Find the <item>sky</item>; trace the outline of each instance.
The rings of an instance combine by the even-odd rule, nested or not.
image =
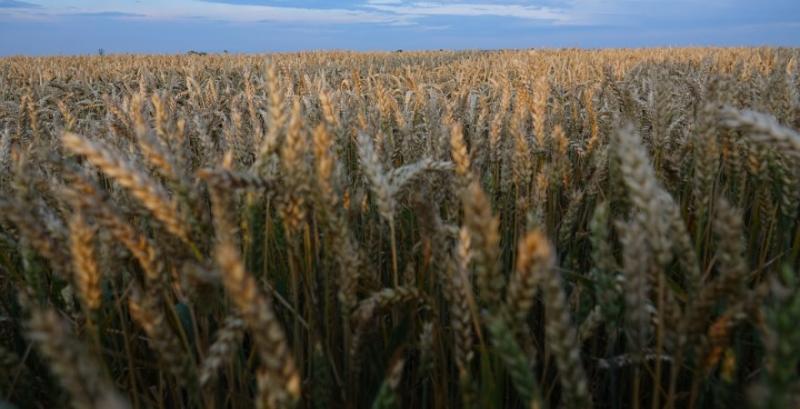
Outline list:
[[[101,48],[107,53],[179,53],[191,50],[213,52],[266,52],[335,49],[363,50],[476,49],[559,47],[741,46],[800,46],[800,0],[444,0],[438,1],[394,0],[0,0],[0,55],[95,54]]]

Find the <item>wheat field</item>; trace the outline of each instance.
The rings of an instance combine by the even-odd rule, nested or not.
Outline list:
[[[800,221],[800,49],[681,49],[367,53],[317,52],[272,55],[13,57],[0,59],[0,408],[649,408],[800,407]]]

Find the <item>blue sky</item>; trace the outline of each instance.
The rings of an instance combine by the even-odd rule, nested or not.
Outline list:
[[[329,49],[350,49],[359,50],[512,48],[543,47],[625,47],[703,45],[773,45],[800,46],[800,0],[445,0],[439,1],[389,0],[9,0],[0,0],[0,55],[27,54],[78,54],[95,53],[99,47],[109,52],[140,52],[163,53],[184,52],[191,49],[206,51],[257,52]]]

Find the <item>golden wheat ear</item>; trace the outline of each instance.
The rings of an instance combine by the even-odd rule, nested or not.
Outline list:
[[[189,237],[190,229],[181,217],[176,204],[160,184],[120,155],[99,142],[93,142],[82,136],[69,132],[63,132],[62,137],[62,143],[65,148],[75,154],[83,156],[92,164],[129,191],[156,219],[163,223],[167,231],[189,244],[192,244]]]
[[[470,235],[470,242],[476,270],[476,280],[478,291],[478,299],[483,305],[496,306],[501,298],[505,288],[505,278],[499,270],[498,261],[500,249],[499,220],[493,213],[490,203],[483,190],[477,182],[473,182],[465,192],[463,200],[464,212],[464,223]]]
[[[95,310],[100,307],[102,296],[101,282],[102,276],[101,271],[98,265],[95,247],[95,239],[97,232],[97,228],[88,224],[82,211],[78,208],[69,223],[70,237],[70,249],[72,256],[73,266],[78,292],[88,310]]]
[[[238,251],[230,241],[218,242],[215,252],[216,260],[222,274],[222,280],[227,293],[254,339],[254,343],[260,358],[260,368],[258,372],[259,404],[265,407],[275,407],[275,405],[286,405],[298,399],[300,395],[300,376],[295,366],[294,361],[287,343],[284,330],[273,310],[270,300],[262,294],[256,281],[244,268]]]

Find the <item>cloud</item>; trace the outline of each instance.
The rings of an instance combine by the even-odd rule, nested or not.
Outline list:
[[[203,20],[224,23],[259,23],[263,22],[309,24],[396,24],[405,20],[405,17],[359,7],[350,7],[349,4],[363,3],[364,0],[345,2],[310,0],[275,0],[271,1],[251,0],[144,0],[133,2],[126,0],[88,0],[66,4],[60,0],[40,0],[44,6],[36,10],[42,11],[40,15],[35,15],[29,10],[20,8],[13,11],[11,17],[18,19],[52,19],[76,17],[117,18],[139,18],[144,20],[159,21]],[[0,0],[0,4],[12,4],[5,0]]]
[[[531,5],[531,1],[511,0],[493,3],[487,0],[433,1],[382,0],[345,0],[339,1],[317,0],[197,0],[197,3],[224,6],[230,14],[244,12],[247,6],[247,14],[261,12],[272,15],[263,20],[283,21],[291,15],[300,21],[316,22],[320,19],[341,22],[341,19],[373,23],[387,23],[393,25],[413,25],[424,19],[434,17],[502,17],[518,19],[561,22],[569,20],[563,10],[558,8]],[[553,4],[553,0],[542,0],[547,4]],[[322,11],[322,16],[316,16]]]
[[[155,10],[152,17],[173,18],[180,18],[190,13],[195,16],[200,16],[218,20],[234,22],[270,22],[336,24],[378,23],[392,23],[398,20],[398,17],[367,10],[336,8],[323,9],[317,8],[284,7],[257,5],[239,5],[235,7],[218,3],[208,3],[189,9]]]
[[[474,17],[488,16],[495,17],[508,17],[521,19],[544,20],[565,20],[566,16],[562,10],[551,8],[518,4],[493,4],[458,2],[404,2],[381,0],[368,0],[365,6],[371,9],[395,14],[411,16],[451,16]]]
[[[63,14],[66,16],[89,17],[112,18],[128,18],[147,17],[143,14],[125,12],[113,11],[102,11],[100,12],[89,12],[75,13]]]
[[[344,0],[340,1],[322,0],[199,0],[204,2],[234,5],[267,6],[291,8],[324,9],[343,9],[358,8],[363,2],[363,0]]]
[[[10,0],[0,0],[0,9],[9,9],[32,8],[39,8],[42,6],[35,4],[22,1]]]

